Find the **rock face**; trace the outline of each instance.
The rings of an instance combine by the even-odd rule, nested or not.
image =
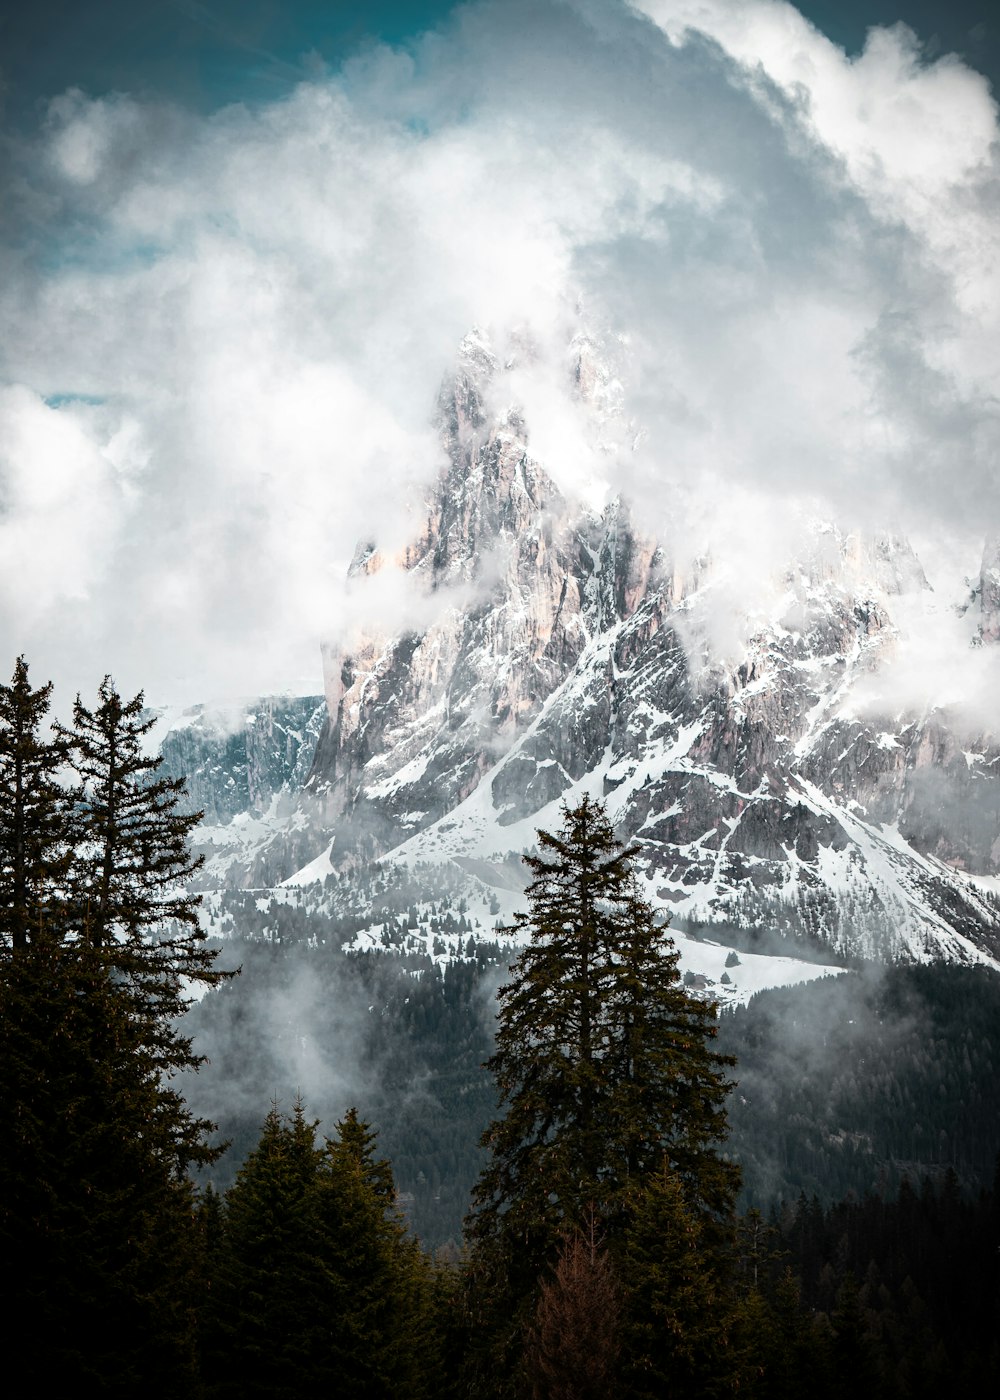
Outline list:
[[[586,790],[604,796],[621,832],[641,846],[640,871],[649,895],[691,930],[760,929],[856,955],[1000,959],[1000,909],[990,887],[1000,863],[1000,750],[989,735],[960,739],[947,713],[879,715],[863,702],[865,684],[890,660],[898,641],[893,607],[930,591],[919,562],[906,542],[889,537],[862,540],[817,526],[787,569],[783,591],[736,663],[719,661],[702,644],[716,603],[710,566],[683,580],[655,542],[644,538],[619,500],[598,515],[566,499],[530,450],[528,429],[516,409],[491,410],[502,368],[488,343],[470,337],[440,409],[448,465],[429,502],[420,534],[395,562],[360,549],[353,569],[359,577],[394,568],[423,609],[419,628],[324,653],[327,710],[307,782],[285,827],[227,869],[230,884],[284,874],[330,847],[328,862],[346,869],[377,859],[495,868],[509,884],[512,857],[533,843],[535,828],[557,824],[559,803]],[[985,646],[1000,636],[1000,554],[989,548],[979,583],[979,637]],[[601,386],[588,346],[580,345],[575,378],[581,394]],[[220,819],[235,808],[214,795]]]
[[[526,430],[515,410],[490,423],[483,398],[498,364],[488,347],[474,338],[466,342],[460,372],[439,405],[449,465],[428,505],[425,529],[400,562],[414,591],[426,598],[435,618],[423,632],[403,635],[347,655],[330,649],[324,654],[329,721],[321,739],[310,785],[337,837],[338,857],[375,857],[441,816],[467,796],[537,716],[544,702],[573,672],[591,638],[630,615],[648,590],[655,551],[638,539],[617,507],[600,519],[572,509],[528,450]],[[585,772],[593,728],[586,716],[578,716],[564,748],[571,772]],[[563,790],[567,780],[552,766],[531,776],[529,801],[542,805]],[[364,551],[354,563],[358,574],[384,566],[377,556]]]
[[[296,842],[293,836],[305,826],[301,794],[311,767],[326,711],[324,697],[285,697],[265,697],[250,704],[222,707],[195,706],[181,713],[160,712],[153,735],[163,759],[163,775],[186,778],[190,809],[205,812],[197,848],[207,856],[203,883],[209,887],[222,883],[270,883],[287,873],[287,867],[308,860],[312,841]]]

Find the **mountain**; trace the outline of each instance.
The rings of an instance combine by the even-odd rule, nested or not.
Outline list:
[[[755,620],[736,660],[725,660],[710,639],[721,608],[718,564],[705,558],[687,572],[637,526],[622,499],[597,512],[565,495],[531,451],[530,426],[506,396],[508,364],[483,335],[468,337],[438,408],[446,462],[411,544],[395,559],[363,545],[351,566],[359,587],[380,574],[420,603],[418,625],[323,651],[326,707],[305,700],[199,749],[212,727],[204,716],[171,733],[164,748],[172,768],[192,764],[196,800],[211,812],[209,873],[218,885],[253,887],[289,881],[281,898],[334,900],[376,862],[418,884],[467,882],[473,899],[505,910],[519,887],[519,856],[584,789],[605,798],[621,833],[639,846],[638,868],[649,898],[670,912],[676,929],[746,950],[887,959],[1000,962],[1000,746],[957,713],[885,707],[877,684],[900,646],[899,613],[911,617],[942,607],[907,541],[888,535],[863,538],[811,523],[778,578],[771,611]],[[1000,545],[990,542],[965,607],[970,646],[993,646],[1000,637]],[[581,335],[572,344],[572,376],[599,436],[615,409],[616,384],[592,341]],[[225,777],[221,745],[235,743],[238,771],[246,743],[246,779]]]
[[[197,705],[182,709],[153,710],[157,723],[152,735],[163,761],[163,776],[186,779],[191,809],[204,813],[197,846],[207,859],[199,883],[209,890],[228,883],[270,884],[272,872],[261,854],[278,843],[287,864],[295,865],[297,853],[305,860],[311,853],[311,841],[300,799],[312,762],[326,712],[323,696],[297,697],[284,696],[220,705]]]

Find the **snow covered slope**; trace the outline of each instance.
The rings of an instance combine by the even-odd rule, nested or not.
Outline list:
[[[720,607],[717,570],[707,561],[686,575],[634,525],[621,499],[600,513],[566,498],[529,449],[528,430],[516,405],[503,407],[504,366],[483,336],[468,339],[439,409],[448,462],[416,536],[398,557],[385,560],[373,546],[360,549],[353,567],[358,580],[403,580],[408,601],[406,626],[326,648],[326,706],[309,775],[292,803],[247,816],[248,842],[218,845],[213,874],[229,886],[288,883],[301,893],[379,860],[415,873],[445,868],[508,902],[521,854],[583,790],[605,798],[621,834],[641,846],[640,871],[651,899],[671,914],[676,929],[730,946],[810,947],[812,955],[1000,960],[1000,750],[990,734],[969,735],[948,712],[879,708],[876,680],[893,659],[900,632],[895,618],[941,607],[909,545],[889,536],[862,539],[813,523],[777,577],[772,607],[754,622],[737,661],[725,661],[709,643]],[[991,545],[968,606],[969,645],[992,646],[1000,635],[1000,568]],[[574,344],[576,381],[600,432],[615,386],[584,338]]]

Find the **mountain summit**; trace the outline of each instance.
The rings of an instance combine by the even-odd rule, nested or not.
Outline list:
[[[874,682],[894,658],[900,635],[895,611],[937,607],[918,558],[904,540],[887,535],[864,538],[814,523],[779,576],[772,609],[754,623],[736,661],[721,660],[708,641],[720,599],[711,560],[683,570],[637,524],[621,498],[599,512],[570,499],[531,452],[529,428],[517,406],[503,406],[505,364],[485,336],[469,336],[439,407],[446,462],[411,544],[392,560],[363,545],[352,567],[359,585],[383,572],[406,594],[408,626],[324,649],[326,714],[307,780],[262,829],[206,831],[216,880],[229,884],[275,884],[310,855],[319,859],[299,879],[373,862],[447,864],[508,889],[520,853],[585,791],[604,798],[622,836],[636,842],[645,892],[683,928],[718,938],[746,929],[849,956],[1000,962],[1000,750],[990,735],[968,736],[947,711],[881,713]],[[969,603],[970,641],[992,647],[1000,636],[1000,545],[989,543]],[[573,380],[599,419],[614,396],[614,381],[584,336],[573,343]]]

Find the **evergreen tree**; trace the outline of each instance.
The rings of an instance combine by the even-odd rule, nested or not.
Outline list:
[[[77,862],[77,888],[87,937],[94,946],[116,945],[130,950],[144,934],[176,923],[189,931],[197,927],[198,898],[183,888],[204,862],[190,853],[190,837],[203,814],[182,811],[180,803],[185,790],[185,779],[156,778],[163,759],[147,751],[144,742],[156,719],[145,714],[143,692],[125,702],[107,675],[99,686],[99,705],[92,712],[76,697],[72,730],[57,726],[80,778],[84,845]],[[191,959],[191,976],[206,962],[193,955],[196,947],[168,944],[175,957]]]
[[[225,1236],[212,1295],[218,1323],[217,1341],[209,1343],[208,1374],[218,1395],[289,1397],[330,1392],[377,1400],[403,1395],[415,1400],[436,1395],[429,1269],[397,1215],[390,1165],[374,1155],[374,1135],[352,1109],[323,1149],[316,1146],[314,1127],[298,1103],[290,1120],[283,1119],[275,1106],[266,1119],[259,1143],[244,1164],[225,1202]]]
[[[60,1392],[71,1385],[107,1395],[189,1395],[196,1392],[194,1320],[197,1232],[188,1167],[219,1155],[205,1143],[210,1124],[196,1120],[164,1074],[199,1063],[174,1020],[186,1006],[183,978],[214,982],[213,953],[204,948],[192,901],[179,886],[197,868],[186,846],[192,822],[175,811],[183,786],[155,781],[156,760],[142,756],[137,745],[149,726],[105,684],[94,716],[77,703],[77,733],[56,727],[53,741],[39,736],[52,688],[32,689],[20,657],[10,686],[0,688],[0,1064],[0,1246],[6,1263],[2,1306],[10,1327],[46,1339],[29,1361],[32,1376]],[[58,783],[59,766],[76,760],[86,783],[81,795],[66,795]]]
[[[527,1339],[526,1366],[535,1400],[612,1400],[617,1393],[617,1361],[621,1343],[620,1288],[608,1254],[597,1235],[596,1218],[591,1211],[586,1235],[577,1230],[563,1243],[553,1271],[541,1285],[534,1322]]]
[[[700,1233],[703,1252],[723,1245],[738,1183],[738,1169],[721,1157],[717,1145],[725,1133],[726,1067],[733,1061],[712,1051],[716,1010],[686,993],[677,968],[678,955],[655,912],[639,893],[628,850],[617,840],[602,805],[586,796],[574,810],[565,810],[561,833],[538,832],[542,854],[525,858],[533,876],[526,893],[530,911],[515,918],[515,933],[529,941],[500,992],[496,1051],[490,1062],[504,1111],[483,1136],[491,1157],[475,1188],[469,1225],[473,1298],[486,1311],[481,1324],[506,1336],[507,1364],[514,1364],[519,1331],[533,1310],[538,1281],[565,1231],[581,1225],[590,1202],[596,1206],[614,1257],[649,1179],[666,1164]]]
[[[232,974],[215,970],[216,951],[207,947],[198,919],[199,898],[186,888],[204,860],[191,854],[190,837],[202,814],[182,810],[185,780],[156,777],[163,759],[146,751],[145,739],[156,720],[144,715],[142,692],[126,703],[107,676],[99,687],[99,705],[91,711],[76,697],[73,728],[56,727],[80,780],[78,803],[80,831],[72,867],[74,932],[100,951],[131,999],[131,1013],[145,1025],[148,1045],[156,1047],[164,1071],[197,1067],[190,1040],[176,1031],[176,1018],[187,1008],[187,983],[214,984]]]
[[[159,1068],[138,1024],[124,1012],[117,985],[94,949],[44,939],[3,957],[0,973],[0,1249],[4,1262],[0,1303],[9,1338],[36,1339],[19,1350],[21,1382],[59,1393],[81,1390],[108,1395],[188,1396],[194,1387],[194,1238],[191,1189],[177,1145],[186,1128],[177,1122],[177,1102],[161,1092]]]
[[[703,1249],[703,1229],[696,1213],[688,1208],[679,1178],[666,1168],[644,1185],[627,1232],[621,1272],[627,1283],[625,1346],[627,1393],[636,1400],[652,1400],[665,1394],[697,1400],[731,1390],[733,1364],[728,1339],[732,1321],[727,1294]]]
[[[356,1107],[351,1107],[336,1126],[336,1138],[326,1142],[331,1161],[351,1166],[359,1172],[362,1180],[372,1192],[385,1211],[395,1210],[396,1193],[391,1164],[387,1159],[375,1157],[375,1146],[378,1135],[360,1118]]]
[[[219,1345],[209,1344],[206,1370],[221,1395],[291,1397],[305,1393],[317,1367],[317,1311],[322,1307],[320,1254],[315,1217],[314,1192],[320,1157],[315,1144],[315,1124],[307,1121],[301,1103],[296,1103],[291,1120],[284,1119],[275,1104],[265,1119],[258,1144],[245,1160],[225,1201],[225,1243],[219,1253],[219,1272],[213,1291]]]
[[[848,1271],[838,1291],[835,1308],[830,1319],[833,1327],[832,1359],[833,1363],[833,1394],[837,1397],[860,1396],[867,1400],[874,1400],[880,1392],[879,1381],[873,1347],[868,1335],[868,1321],[862,1304],[856,1279],[853,1273]]]
[[[22,656],[17,660],[10,685],[0,685],[0,945],[20,951],[43,931],[59,924],[72,849],[70,820],[66,796],[56,777],[66,755],[64,744],[43,738],[39,731],[50,707],[51,683],[34,690],[29,683],[27,664]]]
[[[333,1319],[331,1379],[354,1397],[437,1397],[438,1354],[432,1327],[433,1307],[431,1271],[417,1243],[408,1233],[397,1206],[395,1185],[389,1161],[375,1156],[376,1135],[352,1107],[337,1125],[335,1137],[327,1142],[326,1158],[318,1179],[318,1203],[323,1226]]]

